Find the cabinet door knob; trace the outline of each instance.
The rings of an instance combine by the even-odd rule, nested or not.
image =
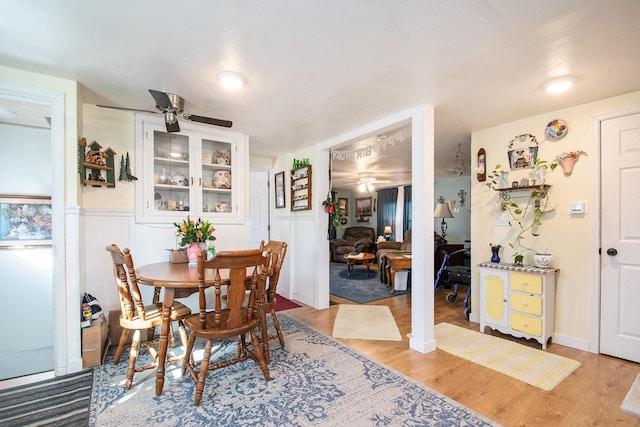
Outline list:
[[[522,284],[523,287],[526,287],[527,286],[527,282],[525,281],[523,281]]]
[[[529,325],[525,322],[523,322],[522,325],[523,327],[527,327]]]
[[[526,303],[522,303],[523,308],[524,307],[527,307],[528,304]]]

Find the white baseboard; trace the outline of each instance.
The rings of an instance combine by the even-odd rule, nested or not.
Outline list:
[[[578,339],[576,338],[554,333],[553,338],[553,343],[577,349],[583,351],[590,352],[589,346],[589,342],[586,340]]]

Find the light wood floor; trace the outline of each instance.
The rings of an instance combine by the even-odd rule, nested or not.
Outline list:
[[[440,350],[424,354],[409,349],[406,334],[411,331],[410,319],[411,315],[410,294],[369,303],[389,306],[403,337],[403,342],[340,339],[345,344],[484,415],[506,426],[640,426],[640,420],[621,411],[619,406],[640,370],[640,364],[630,362],[606,356],[593,354],[554,344],[548,346],[547,351],[579,361],[582,365],[552,391],[548,392],[470,362]],[[463,293],[459,294],[458,301],[452,305],[445,303],[445,295],[450,291],[439,289],[435,296],[435,323],[445,322],[478,331],[480,325],[466,320],[463,315]],[[330,336],[338,306],[333,305],[326,310],[316,310],[305,306],[286,311],[290,315]],[[536,348],[541,348],[538,343],[495,333],[495,335],[514,340]],[[331,296],[332,303],[351,303],[350,301]]]

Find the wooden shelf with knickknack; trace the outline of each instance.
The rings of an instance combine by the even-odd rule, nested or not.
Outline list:
[[[88,145],[85,137],[79,141],[78,154],[78,168],[82,186],[90,185],[94,187],[104,187],[115,188],[115,182],[114,159],[116,152],[109,148],[103,151],[101,145],[95,141]]]
[[[493,189],[501,194],[499,194],[500,199],[505,200],[509,200],[515,197],[511,195],[512,192],[524,191],[531,190],[539,192],[539,197],[545,197],[548,191],[551,186],[548,184],[544,184],[540,185],[527,185],[514,187],[498,188]],[[530,194],[525,196],[516,196],[516,197],[529,198]]]
[[[311,198],[312,200],[312,166],[307,164],[291,170],[291,211],[310,210],[312,206]]]

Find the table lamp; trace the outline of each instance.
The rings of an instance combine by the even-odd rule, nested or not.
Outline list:
[[[391,226],[388,225],[384,227],[383,235],[384,234],[386,239],[389,240],[392,233],[392,231]]]
[[[448,203],[438,203],[435,210],[434,214],[434,218],[442,218],[441,229],[441,236],[444,243],[445,240],[447,226],[445,218],[454,218],[453,214],[452,214],[450,209]]]

